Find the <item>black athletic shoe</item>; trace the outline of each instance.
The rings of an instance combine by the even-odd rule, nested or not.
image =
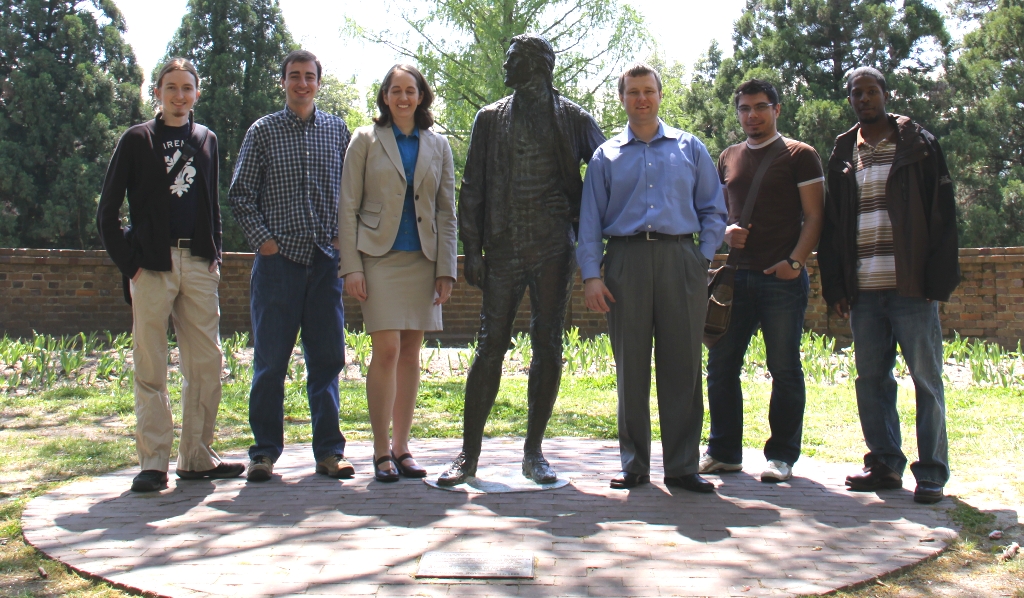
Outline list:
[[[159,470],[144,470],[133,479],[131,490],[135,492],[150,492],[162,490],[167,488],[167,473]]]

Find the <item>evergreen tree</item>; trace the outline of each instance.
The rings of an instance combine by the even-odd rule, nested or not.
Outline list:
[[[100,246],[94,219],[106,166],[123,129],[146,118],[140,91],[143,74],[129,45],[122,39],[126,23],[112,0],[73,1],[47,0],[0,0],[0,245],[29,247],[92,248]]]
[[[963,218],[961,246],[1024,246],[1024,49],[1024,0],[962,0],[955,6],[961,18],[978,23],[978,27],[964,37],[960,56],[948,77],[951,99],[950,135],[944,148],[950,161]]]
[[[734,56],[723,60],[715,42],[697,67],[697,74],[684,94],[688,109],[699,115],[697,131],[712,148],[721,149],[744,138],[733,112],[733,90],[745,80],[756,77],[774,83],[782,98],[782,111],[778,125],[781,132],[816,147],[823,161],[828,160],[835,137],[853,125],[854,117],[846,101],[845,74],[859,66],[873,66],[885,73],[893,96],[887,106],[890,111],[907,114],[937,133],[940,129],[943,104],[942,87],[937,76],[948,60],[951,44],[942,14],[921,0],[748,0],[746,9],[734,27]],[[718,104],[706,105],[715,98]]]

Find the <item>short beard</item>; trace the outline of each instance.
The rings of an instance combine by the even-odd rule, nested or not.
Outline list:
[[[887,117],[886,113],[883,111],[878,115],[873,118],[869,119],[858,117],[859,123],[863,125],[871,125],[875,124],[879,122],[883,119]]]

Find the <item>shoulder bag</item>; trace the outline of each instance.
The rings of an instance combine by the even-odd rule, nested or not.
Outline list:
[[[726,333],[730,321],[734,290],[735,262],[742,249],[732,249],[729,254],[726,265],[716,269],[708,269],[708,299],[703,338],[704,345],[711,349]],[[774,160],[786,148],[784,138],[780,136],[769,148],[759,164],[744,202],[744,206],[738,223],[740,227],[747,228],[761,183],[766,172]]]

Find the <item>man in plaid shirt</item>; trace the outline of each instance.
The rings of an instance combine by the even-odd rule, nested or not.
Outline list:
[[[254,374],[250,396],[250,425],[256,442],[249,450],[250,462],[246,471],[248,481],[267,481],[284,447],[283,418],[284,381],[295,340],[300,330],[307,373],[307,391],[311,415],[316,472],[336,478],[349,478],[355,470],[344,457],[345,439],[339,428],[338,376],[344,365],[344,317],[341,297],[343,282],[338,278],[337,215],[342,166],[350,135],[344,120],[316,109],[314,100],[320,84],[322,66],[311,52],[296,50],[284,59],[280,81],[286,93],[286,108],[257,120],[248,130],[240,150],[229,193],[229,203],[255,254],[250,291],[254,349]]]

